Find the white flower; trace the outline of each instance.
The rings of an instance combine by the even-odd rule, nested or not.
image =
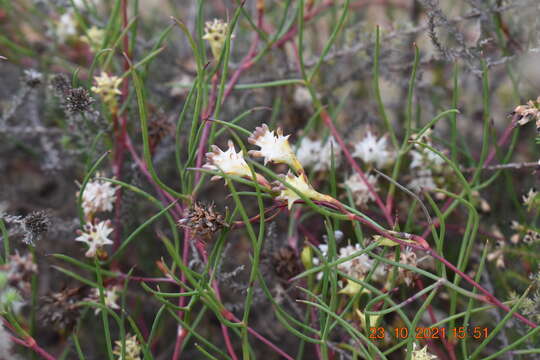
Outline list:
[[[264,157],[264,162],[265,166],[268,162],[289,164],[295,171],[302,171],[302,166],[296,157],[289,143],[288,139],[290,135],[284,136],[281,128],[277,129],[275,135],[273,130],[271,132],[266,124],[262,124],[262,127],[257,127],[250,137],[248,138],[248,142],[261,148],[258,151],[254,150],[249,151],[249,154],[255,157]]]
[[[117,303],[119,296],[119,286],[114,286],[109,288],[104,289],[104,305],[110,309],[115,310],[120,309],[120,307]],[[94,302],[100,302],[100,293],[98,288],[92,288],[90,294],[86,300]],[[99,314],[101,310],[99,307],[96,307],[95,314]]]
[[[121,94],[119,87],[123,79],[116,76],[109,76],[106,72],[102,72],[100,76],[95,76],[94,78],[96,85],[90,88],[96,94],[100,95],[103,101],[110,106],[116,103],[116,96]]]
[[[233,175],[250,178],[252,177],[250,169],[245,160],[241,151],[236,152],[233,142],[229,139],[228,144],[228,151],[223,151],[215,145],[212,145],[212,152],[208,152],[206,155],[207,163],[203,165],[204,168],[212,170],[221,170],[224,174]],[[216,180],[222,177],[216,175],[211,178],[211,180]]]
[[[215,19],[212,21],[206,22],[204,29],[205,33],[202,38],[209,42],[214,59],[218,60],[220,58],[225,41],[228,28],[228,24],[219,19]],[[233,36],[230,37],[233,38]]]
[[[363,162],[376,165],[376,167],[381,168],[391,164],[394,160],[394,153],[387,149],[387,137],[385,136],[378,139],[368,130],[363,140],[356,144],[355,144],[352,156],[360,158]]]
[[[432,173],[430,169],[423,169],[414,174],[413,173],[414,179],[409,182],[407,186],[409,188],[415,192],[420,193],[424,191],[434,191],[437,187],[432,176]]]
[[[286,176],[282,175],[283,179],[291,186],[306,197],[312,200],[335,202],[336,200],[329,196],[318,192],[309,184],[307,177],[301,172],[297,177],[289,171]],[[276,200],[284,200],[288,202],[288,209],[290,210],[295,201],[301,198],[295,191],[278,182],[273,189],[275,191],[280,191],[280,193]]]
[[[72,12],[68,11],[60,16],[60,18],[56,24],[56,34],[60,42],[63,43],[68,39],[73,36],[77,35],[76,20],[75,16]]]
[[[137,339],[136,335],[131,336],[128,334],[125,339],[125,351],[123,359],[122,356],[122,341],[120,340],[115,341],[115,348],[112,353],[117,356],[119,360],[140,360],[141,347]]]
[[[87,183],[82,196],[82,205],[86,218],[98,212],[112,211],[113,205],[116,199],[116,192],[119,186],[113,186],[112,183],[100,180],[94,180]]]
[[[296,154],[297,158],[304,167],[310,167],[316,164],[319,160],[319,153],[321,152],[322,144],[321,140],[312,140],[307,137],[302,140],[300,144],[296,149]]]
[[[354,278],[359,279],[364,279],[365,275],[369,272],[373,264],[373,260],[369,258],[367,254],[364,253],[352,259],[342,263],[337,266],[339,270],[348,275]],[[355,244],[354,246],[350,245],[340,248],[339,253],[338,259],[341,259],[350,256],[354,253],[363,249],[359,244]]]
[[[106,31],[95,26],[93,26],[88,30],[86,35],[81,36],[81,41],[86,42],[94,52],[98,51],[102,45],[105,38]]]
[[[411,360],[436,360],[437,358],[438,357],[427,352],[427,346],[424,347],[418,350],[419,346],[415,343],[413,343],[412,355]]]
[[[321,140],[312,140],[308,138],[303,139],[300,145],[296,150],[296,155],[299,162],[305,167],[310,167],[315,171],[326,171],[331,168],[332,154],[334,158],[334,166],[336,167],[339,165],[341,152],[339,146],[333,137],[330,137],[323,146]]]
[[[307,107],[311,105],[312,103],[312,99],[311,95],[309,91],[306,87],[301,86],[297,86],[299,87],[296,87],[294,92],[293,97],[294,104],[300,107]]]
[[[412,159],[410,166],[411,169],[418,168],[432,167],[438,169],[440,169],[444,163],[444,161],[439,155],[427,148],[417,150],[413,150],[410,152]]]
[[[103,246],[113,244],[113,240],[109,239],[109,235],[112,233],[113,229],[109,220],[105,221],[102,221],[95,224],[88,223],[84,225],[83,231],[78,231],[79,236],[74,240],[77,241],[83,242],[88,245],[88,249],[84,256],[89,257],[93,257],[97,255],[102,250]]]
[[[537,190],[533,188],[531,188],[528,192],[527,194],[522,196],[523,204],[527,207],[528,211],[532,210],[533,208],[540,207],[540,198],[539,194]]]
[[[373,193],[369,191],[369,189],[367,185],[362,179],[358,173],[355,173],[347,179],[344,183],[345,186],[350,189],[357,205],[362,206],[366,204],[369,200],[375,200],[375,197]],[[373,175],[366,174],[367,181],[373,188],[375,192],[379,190],[377,186],[377,177]]]

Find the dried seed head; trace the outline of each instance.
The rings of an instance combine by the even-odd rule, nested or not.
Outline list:
[[[272,264],[277,275],[282,279],[286,281],[291,278],[300,273],[300,264],[299,259],[293,248],[289,246],[285,246],[276,250],[272,255]]]
[[[53,326],[56,330],[71,331],[78,320],[80,313],[80,308],[79,303],[85,299],[88,294],[90,288],[87,285],[82,287],[68,288],[56,293],[52,293],[41,298],[41,304],[38,316],[41,322],[47,325]]]
[[[79,87],[80,88],[69,89],[64,99],[65,105],[66,110],[70,113],[83,113],[89,111],[90,107],[94,100],[86,89]]]
[[[178,222],[178,226],[185,228],[190,230],[194,236],[198,237],[207,238],[211,237],[215,233],[223,228],[227,227],[223,216],[215,211],[215,204],[204,204],[196,201],[185,213],[184,218]]]
[[[64,74],[59,74],[54,76],[51,80],[51,85],[57,96],[61,96],[62,97],[66,95],[72,87],[69,78]]]
[[[33,244],[35,240],[39,239],[43,235],[47,232],[50,226],[50,220],[47,211],[43,210],[38,210],[40,211],[35,211],[26,216],[23,220],[22,223],[25,234],[23,241],[28,244]]]

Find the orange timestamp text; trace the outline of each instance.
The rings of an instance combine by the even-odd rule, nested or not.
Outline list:
[[[410,337],[413,337],[417,339],[443,339],[452,338],[460,340],[467,338],[477,339],[478,340],[487,338],[489,334],[489,328],[479,326],[468,328],[463,326],[448,329],[443,327],[416,327],[413,333],[408,327],[398,327],[388,330],[383,327],[369,327],[369,338],[376,340],[383,340],[388,334],[398,339],[406,339]]]

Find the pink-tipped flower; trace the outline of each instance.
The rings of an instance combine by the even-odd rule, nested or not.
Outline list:
[[[278,128],[275,133],[269,130],[268,126],[263,123],[261,127],[257,127],[250,137],[248,138],[248,142],[261,148],[258,150],[253,150],[249,151],[249,154],[255,157],[264,157],[264,162],[265,166],[269,162],[287,164],[297,172],[303,171],[302,167],[290,145],[288,139],[290,135],[284,136],[281,128]]]
[[[88,245],[88,249],[84,256],[89,257],[94,257],[102,252],[105,245],[109,245],[113,244],[113,240],[109,239],[109,235],[114,231],[109,220],[105,221],[97,222],[94,224],[88,223],[84,225],[83,231],[78,230],[78,237],[74,240],[77,241],[83,242]]]

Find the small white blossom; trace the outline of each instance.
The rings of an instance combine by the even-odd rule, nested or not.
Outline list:
[[[535,208],[540,207],[540,196],[537,190],[533,188],[531,188],[528,192],[527,194],[522,196],[523,204],[528,207],[527,208],[529,212],[530,211]]]
[[[251,178],[252,177],[250,169],[245,160],[241,151],[236,152],[233,142],[229,140],[228,143],[228,151],[223,151],[215,145],[212,145],[212,152],[208,152],[206,155],[207,163],[202,166],[205,168],[211,170],[220,170],[225,174]],[[216,175],[210,180],[216,180],[222,177]]]
[[[211,49],[214,59],[218,60],[220,58],[225,42],[228,29],[228,24],[219,19],[214,19],[213,21],[209,21],[205,23],[205,27],[204,29],[205,33],[202,38],[205,40],[207,40],[210,45]],[[235,36],[231,36],[232,39]]]
[[[386,136],[377,139],[371,131],[368,131],[362,140],[356,144],[355,144],[352,156],[359,158],[364,162],[370,164],[375,164],[377,168],[382,168],[390,164],[394,161],[395,154],[388,149],[387,138]]]
[[[364,253],[360,255],[338,265],[338,269],[344,273],[352,277],[360,280],[364,279],[367,274],[373,265],[373,260],[366,254]],[[350,256],[354,253],[363,249],[359,244],[355,244],[354,246],[350,245],[340,248],[339,253],[338,259],[342,259],[346,257]]]
[[[296,156],[300,163],[305,167],[310,167],[315,171],[327,171],[331,168],[332,160],[332,154],[334,158],[334,166],[337,167],[341,159],[339,146],[333,137],[330,137],[324,145],[321,140],[312,140],[308,138],[303,139],[300,145],[296,150]]]
[[[355,173],[348,178],[343,185],[350,189],[355,200],[356,205],[361,206],[365,205],[369,200],[375,200],[375,197],[373,193],[369,191],[369,189],[367,185],[362,179],[358,173]],[[379,190],[377,184],[377,177],[373,175],[366,174],[366,178],[368,182],[373,188],[375,192]]]
[[[77,241],[83,242],[88,245],[88,249],[84,256],[88,257],[93,257],[97,255],[102,249],[106,245],[110,245],[114,242],[108,237],[112,233],[113,229],[109,220],[106,221],[102,221],[95,224],[88,223],[84,225],[83,231],[78,230],[78,237],[74,240]]]
[[[415,343],[413,343],[412,355],[411,360],[438,360],[437,356],[431,354],[427,352],[427,346],[423,347],[424,348],[419,349],[419,346]]]
[[[301,164],[305,167],[311,167],[317,164],[319,160],[319,153],[321,152],[322,144],[321,140],[312,140],[308,137],[305,137],[296,148],[296,155]]]
[[[116,96],[121,94],[119,87],[123,79],[116,76],[109,76],[106,72],[102,72],[100,76],[95,76],[94,78],[96,85],[90,88],[93,92],[101,96],[103,102],[110,106],[116,105]]]
[[[301,107],[307,107],[311,105],[312,103],[312,99],[311,95],[309,91],[306,87],[301,86],[297,86],[299,87],[296,87],[293,95],[293,100],[295,105]]]
[[[96,179],[87,183],[82,196],[82,207],[86,217],[88,217],[98,212],[112,211],[114,203],[116,199],[116,192],[118,187],[109,182]]]
[[[104,289],[104,305],[110,309],[115,310],[120,309],[120,307],[117,303],[119,296],[119,286],[115,286]],[[90,294],[86,300],[94,302],[100,302],[100,293],[98,288],[92,288]],[[99,314],[101,310],[99,307],[96,307],[95,314]]]
[[[249,143],[260,147],[259,151],[253,150],[249,151],[249,154],[255,157],[264,157],[264,162],[265,166],[268,162],[289,164],[295,171],[301,171],[302,167],[292,149],[288,140],[290,135],[284,136],[281,128],[277,129],[275,135],[273,130],[271,132],[266,124],[262,124],[262,127],[257,127],[248,140]]]
[[[125,339],[125,350],[124,357],[122,357],[122,341],[120,340],[115,341],[115,348],[113,351],[114,355],[118,356],[118,360],[142,360],[140,355],[141,351],[141,347],[137,339],[136,335],[131,336],[128,334]]]
[[[424,149],[413,150],[410,152],[412,159],[410,166],[411,169],[420,168],[424,168],[428,167],[432,168],[439,169],[444,165],[444,161],[439,155],[427,148],[422,148]]]
[[[430,169],[422,169],[417,172],[413,175],[414,179],[409,182],[407,186],[409,188],[415,192],[420,193],[424,191],[434,191],[437,187],[433,178],[432,173]]]
[[[81,36],[81,41],[82,41],[88,44],[92,50],[92,51],[97,52],[101,47],[105,39],[106,31],[95,26],[91,26],[93,27],[89,28],[86,35]]]
[[[55,27],[56,32],[59,42],[63,43],[70,38],[77,35],[77,30],[76,19],[74,13],[69,11],[61,15]]]

